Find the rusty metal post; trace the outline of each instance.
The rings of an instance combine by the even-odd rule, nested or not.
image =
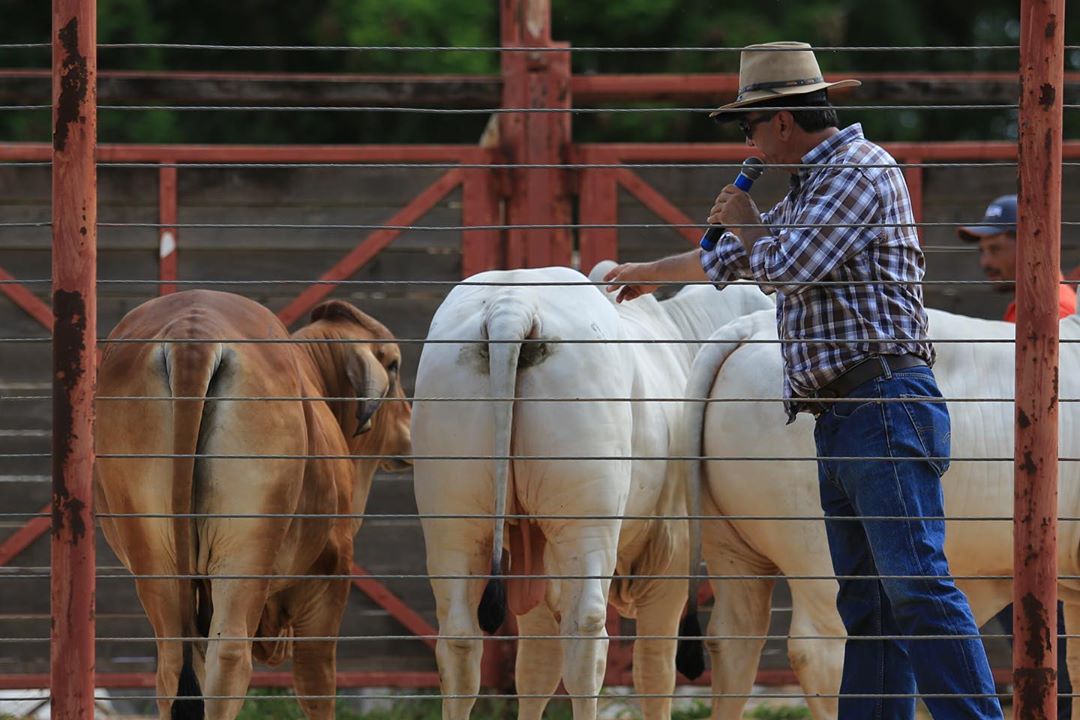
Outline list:
[[[178,189],[177,167],[163,164],[159,169],[159,278],[162,282],[159,286],[158,294],[163,295],[176,292],[178,286],[173,282],[177,279],[178,262],[177,255]]]
[[[572,221],[571,197],[569,173],[564,169],[549,166],[565,163],[571,137],[570,112],[551,112],[555,110],[569,110],[571,101],[569,45],[552,41],[550,0],[500,0],[502,46],[538,48],[536,52],[506,51],[502,52],[503,107],[534,109],[542,112],[503,113],[500,117],[499,136],[504,155],[509,162],[536,166],[511,170],[506,205],[506,218],[509,225],[566,225]],[[572,256],[572,238],[568,228],[512,229],[507,231],[505,259],[508,268],[570,265]]]
[[[96,118],[96,0],[53,0],[53,151],[52,155],[53,397],[53,458],[51,571],[51,710],[54,720],[78,720],[94,717],[94,630],[95,534],[92,507],[92,478],[94,458],[93,409],[96,374]]]
[[[1021,90],[1019,125],[1019,190],[1017,264],[1016,397],[1014,544],[1014,714],[1018,719],[1056,718],[1057,516],[1058,463],[1058,290],[1060,261],[1062,110],[1064,43],[1064,0],[1022,0],[1020,62]]]

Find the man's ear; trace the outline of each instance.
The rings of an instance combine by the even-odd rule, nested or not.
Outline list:
[[[794,129],[794,119],[790,111],[782,110],[777,113],[778,121],[778,125],[777,132],[781,139],[787,141],[791,136]]]

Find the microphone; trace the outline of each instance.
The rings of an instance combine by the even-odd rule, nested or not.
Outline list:
[[[745,192],[749,192],[753,184],[764,172],[765,166],[762,160],[756,157],[749,157],[743,162],[738,175],[733,182],[736,187]],[[711,226],[704,234],[700,241],[700,246],[703,250],[710,251],[714,248],[725,230],[724,226]]]

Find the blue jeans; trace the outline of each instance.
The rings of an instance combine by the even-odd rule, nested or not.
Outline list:
[[[836,603],[849,637],[846,645],[839,711],[840,720],[909,720],[915,716],[915,695],[974,695],[983,697],[924,697],[925,703],[936,720],[959,718],[1002,718],[988,661],[966,598],[950,578],[944,551],[945,521],[934,519],[944,515],[940,476],[949,467],[950,425],[947,405],[933,402],[870,402],[835,403],[818,418],[815,430],[821,499],[832,561],[840,585]],[[850,398],[941,398],[932,371],[924,366],[889,372],[852,390]],[[923,518],[915,520],[860,520],[864,517]],[[860,636],[904,636],[900,639],[861,640]],[[917,636],[969,636],[955,639],[922,639]],[[846,461],[828,459],[835,457],[860,458]],[[910,697],[874,697],[903,694]]]

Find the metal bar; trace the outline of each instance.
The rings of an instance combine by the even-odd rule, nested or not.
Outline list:
[[[546,166],[564,161],[571,141],[571,116],[575,109],[571,103],[569,45],[551,41],[550,0],[504,0],[501,4],[501,41],[504,46],[516,44],[553,52],[521,53],[502,53],[503,96],[498,118],[502,146],[510,161],[546,167],[513,171],[506,205],[508,223],[528,225],[556,220],[565,223],[571,218],[569,182],[566,172]],[[571,265],[571,241],[569,228],[559,228],[514,228],[507,233],[506,266],[510,268]]]
[[[16,279],[0,266],[0,281],[4,281],[0,286],[0,291],[7,295],[17,305],[46,328],[51,331],[53,324],[52,311],[49,306],[28,290],[24,285],[12,281]]]
[[[579,221],[584,224],[613,225],[617,223],[618,203],[618,187],[615,171],[606,168],[584,170],[581,179]],[[586,274],[599,262],[606,259],[616,259],[618,255],[618,231],[614,226],[604,228],[582,228],[579,234],[579,265]]]
[[[94,716],[95,630],[94,626],[95,548],[92,478],[94,460],[93,401],[96,379],[96,281],[97,197],[95,157],[97,123],[96,92],[96,0],[52,0],[53,108],[52,202],[53,344],[53,463],[51,577],[51,715],[54,720],[75,720]]]
[[[461,107],[486,107],[498,102],[502,79],[493,75],[436,75],[266,72],[232,71],[114,70],[99,73],[99,98],[106,103],[138,102],[150,97],[167,104],[252,103],[363,105],[369,104],[446,105]],[[581,105],[618,101],[709,101],[738,93],[738,76],[733,73],[674,73],[574,75],[571,80],[572,93]],[[1019,92],[1016,73],[994,72],[958,73],[855,72],[864,84],[856,95],[862,100],[901,102],[953,101],[963,98],[1004,102],[1015,100]],[[0,101],[13,104],[44,102],[49,71],[38,69],[4,69],[0,71]],[[1072,72],[1064,75],[1067,93],[1080,83],[1080,73]],[[855,94],[839,90],[834,98],[841,101]],[[844,76],[829,74],[826,80],[837,80]]]
[[[490,229],[465,230],[462,239],[462,277],[467,278],[477,273],[501,267],[502,261],[501,232],[490,227],[500,224],[502,220],[499,194],[494,170],[490,168],[463,170],[462,211],[462,226],[486,226]]]
[[[438,632],[433,628],[417,613],[372,576],[368,571],[353,563],[352,568],[352,583],[392,616],[396,620],[416,635],[424,636],[423,641],[430,647],[434,648]]]
[[[439,680],[437,672],[349,671],[337,672],[336,687],[345,688],[386,687],[391,688],[439,688]],[[113,689],[154,689],[156,685],[155,673],[96,673],[97,687]],[[49,685],[49,677],[45,674],[0,674],[0,690],[47,689]],[[254,688],[290,688],[293,684],[292,673],[265,671],[252,673],[250,686]],[[798,681],[794,671],[781,669],[760,669],[754,684],[769,687],[796,685]],[[628,671],[607,676],[606,685],[633,686],[632,674]],[[707,686],[711,684],[711,673],[707,671],[692,684],[680,679],[680,684]],[[995,669],[994,675],[996,682],[1007,683],[1012,679],[1008,669]]]
[[[472,144],[452,145],[291,145],[269,146],[237,145],[103,145],[98,148],[98,162],[189,163],[355,163],[397,162],[406,163],[442,162],[489,163],[494,161],[495,151]],[[746,155],[745,143],[584,143],[573,145],[570,162],[590,163],[594,152],[625,163],[642,162],[707,164],[716,162],[741,163]],[[886,149],[896,157],[918,155],[928,162],[955,160],[968,161],[1000,161],[1015,160],[1018,146],[1013,142],[993,141],[987,142],[959,141],[955,142],[898,142],[885,144]],[[0,157],[6,162],[49,161],[51,148],[48,144],[0,142]],[[1080,140],[1070,140],[1062,143],[1062,158],[1080,160]]]
[[[503,82],[501,102],[504,107],[522,106],[527,96],[527,75],[526,58],[522,53],[505,52],[500,54],[500,68]],[[497,116],[499,140],[510,162],[525,164],[529,161],[525,156],[526,115],[510,113]],[[520,44],[523,32],[519,0],[500,0],[500,35],[502,46],[514,46]],[[520,173],[510,172],[510,181],[504,189],[505,196],[506,222],[514,222],[525,214],[525,189],[518,186],[527,177]],[[504,234],[505,247],[504,254],[506,268],[526,267],[525,260],[526,239],[520,229],[508,229]]]
[[[164,166],[159,169],[159,221],[162,225],[159,229],[159,279],[163,282],[159,287],[159,295],[169,294],[176,291],[176,285],[169,281],[177,280],[177,230],[176,225],[178,221],[177,170],[176,166]]]
[[[621,162],[667,162],[708,163],[714,161],[736,163],[741,163],[748,151],[744,143],[614,143],[594,144],[584,143],[576,145],[576,157],[583,162],[590,162],[595,153],[600,152],[603,157],[615,157]],[[971,161],[998,161],[1015,159],[1017,155],[1017,143],[961,141],[957,142],[925,143],[903,142],[888,143],[883,146],[895,157],[918,156],[929,162],[953,159]],[[1062,156],[1073,160],[1080,156],[1080,141],[1074,140],[1062,143]]]
[[[903,171],[909,194],[916,224],[921,223],[924,214],[923,189],[924,173],[922,167],[905,167]],[[924,240],[923,229],[919,226],[916,231],[921,245]],[[921,158],[904,158],[907,163],[922,163]]]
[[[291,145],[269,146],[245,145],[115,145],[103,144],[97,150],[97,161],[102,162],[193,163],[244,162],[325,163],[350,162],[487,162],[491,153],[475,145],[309,145]],[[50,159],[50,145],[41,143],[0,143],[0,157],[10,161],[46,161]]]
[[[1058,434],[1058,293],[1061,229],[1061,189],[1062,101],[1064,53],[1064,0],[1021,0],[1021,91],[1019,125],[1019,199],[1017,243],[1017,295],[1014,523],[1014,566],[1013,605],[1015,641],[1013,648],[1015,716],[1022,718],[1056,718],[1057,689],[1056,666]]]
[[[660,218],[671,223],[671,227],[693,244],[697,244],[701,237],[704,226],[692,222],[680,209],[673,205],[670,201],[633,171],[625,169],[615,171],[618,182]]]
[[[341,671],[337,673],[337,688],[350,687],[426,688],[439,686],[438,673],[431,672]],[[98,687],[124,689],[141,688],[154,689],[156,685],[155,673],[97,673],[94,678]],[[45,674],[0,674],[0,689],[7,690],[30,689],[49,689],[49,676]],[[291,672],[254,672],[251,677],[250,687],[290,688],[294,685]],[[91,714],[84,717],[95,717]]]
[[[372,233],[330,269],[320,277],[320,284],[310,286],[277,314],[286,326],[295,322],[316,304],[332,292],[335,286],[331,281],[346,279],[368,262],[403,231],[382,229]],[[462,171],[456,169],[449,171],[415,198],[388,220],[388,224],[407,228],[450,192],[462,180]]]
[[[37,517],[32,518],[0,544],[0,567],[5,566],[26,548],[49,530],[51,525],[51,514],[52,504],[43,507],[39,512]]]

